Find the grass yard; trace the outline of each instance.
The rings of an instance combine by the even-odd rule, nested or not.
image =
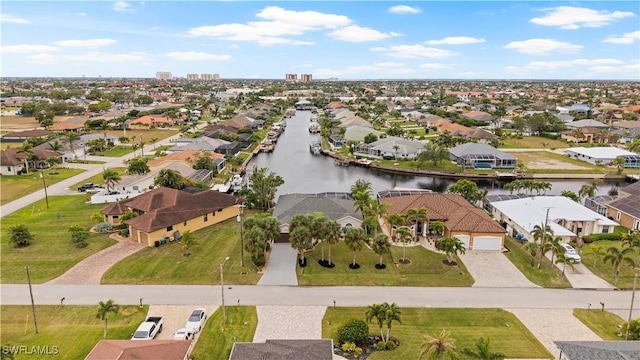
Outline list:
[[[179,133],[179,130],[165,129],[140,130],[136,129],[137,130],[127,130],[126,136],[129,138],[129,143],[133,143],[135,142],[139,144],[140,140],[140,136],[142,136],[142,141],[146,144],[152,144],[151,138],[152,139],[157,137],[158,141],[177,134]],[[108,130],[106,134],[120,138],[119,137],[125,136],[123,130]]]
[[[531,265],[531,257],[529,253],[524,250],[524,244],[517,243],[515,239],[509,237],[505,237],[505,245],[510,251],[505,253],[506,257],[532,282],[540,286],[547,288],[571,288],[570,282],[566,278],[562,276],[562,272],[555,266],[551,269],[551,264],[549,259],[545,256],[543,256],[540,270],[537,268],[538,260],[537,256],[533,268]]]
[[[241,306],[226,306],[226,313],[227,322],[225,332],[222,331],[222,311],[220,308],[213,314],[208,319],[205,326],[191,355],[191,359],[198,360],[227,360],[233,347],[234,341],[239,342],[252,342],[257,325],[257,313],[255,307]]]
[[[86,183],[100,184],[104,184],[104,180],[102,176],[102,172],[94,176],[84,180],[71,186],[70,189],[76,189],[80,186]],[[115,170],[120,176],[124,176],[126,168],[122,167],[117,167],[119,168],[109,168]]]
[[[393,323],[391,336],[398,338],[401,346],[392,351],[375,352],[367,358],[373,360],[396,359],[417,359],[420,353],[423,335],[437,336],[444,328],[450,332],[450,337],[456,340],[456,348],[460,350],[466,348],[475,348],[475,343],[478,337],[491,337],[491,350],[497,352],[504,352],[507,358],[535,358],[540,359],[553,357],[526,327],[511,313],[500,309],[402,308],[402,323]],[[323,338],[332,338],[337,341],[336,330],[350,318],[365,320],[366,308],[328,308],[323,319],[323,327],[322,332]],[[371,334],[379,334],[379,329],[375,323],[370,323],[369,328]]]
[[[249,254],[245,251],[244,257],[245,261],[244,268],[240,267],[240,236],[239,225],[234,218],[195,232],[199,239],[199,244],[194,246],[190,249],[191,255],[186,258],[178,242],[173,242],[158,248],[150,247],[142,250],[124,259],[116,264],[105,273],[101,283],[109,284],[219,284],[220,275],[219,264],[223,262],[226,256],[231,257],[225,265],[224,278],[225,284],[255,285],[261,276],[252,265]]]
[[[621,265],[618,283],[616,285],[614,269],[610,262],[604,263],[602,260],[604,255],[595,256],[590,251],[586,250],[591,244],[585,244],[580,252],[582,259],[582,263],[591,271],[598,276],[621,289],[631,289],[633,286],[634,275],[633,274],[633,267],[625,263]],[[606,254],[606,250],[610,247],[615,247],[621,250],[628,248],[623,246],[622,241],[601,240],[593,243],[601,248],[602,252]],[[638,250],[636,250],[635,254],[631,254],[632,260],[637,261],[638,259]],[[595,268],[593,267],[594,263],[595,259]]]
[[[562,148],[569,148],[570,144],[560,140],[555,140],[542,137],[534,136],[525,136],[521,139],[513,138],[502,138],[499,148],[528,148],[541,149],[545,148],[549,149]],[[542,146],[544,142],[547,146]]]
[[[36,306],[36,312],[39,334],[35,333],[31,306],[9,306],[5,305],[0,307],[1,317],[1,331],[2,345],[25,346],[29,349],[33,346],[47,347],[51,353],[56,347],[58,351],[57,355],[42,355],[38,358],[49,358],[74,360],[85,358],[97,343],[103,338],[104,322],[96,317],[98,305],[93,306],[58,306]],[[138,306],[121,306],[118,315],[109,314],[108,323],[107,339],[129,339],[130,335],[145,318],[148,307],[139,308]],[[36,355],[26,356],[16,355],[15,359],[37,359]]]
[[[119,145],[111,148],[105,151],[101,152],[97,152],[94,154],[95,156],[116,157],[120,157],[128,154],[133,152],[133,148],[131,146],[127,145]]]
[[[0,196],[0,204],[5,204],[37,191],[43,191],[43,183],[39,172],[32,172],[28,174],[12,176],[0,176],[0,183],[1,192]],[[51,175],[51,169],[46,169],[43,171],[46,185],[51,185],[81,173],[85,170],[77,169],[57,169],[55,170],[58,174]]]
[[[602,311],[595,309],[590,310],[584,309],[574,309],[573,314],[578,319],[600,337],[604,340],[624,340],[624,338],[617,335],[622,332],[622,327],[617,327],[626,324],[626,320],[624,320],[619,316],[607,311]]]
[[[332,262],[337,265],[331,269],[323,267],[317,263],[321,258],[321,249],[318,245],[313,251],[306,253],[307,265],[304,269],[297,266],[297,272],[299,285],[313,285],[320,286],[324,285],[345,286],[365,285],[370,286],[470,286],[475,282],[462,262],[458,260],[458,266],[450,266],[443,263],[446,258],[444,254],[436,253],[419,246],[406,248],[406,257],[411,260],[410,264],[395,266],[388,254],[383,258],[387,268],[380,271],[373,266],[379,262],[379,256],[367,247],[356,254],[356,261],[361,267],[353,271],[347,266],[352,262],[353,254],[342,241],[332,247]],[[402,257],[402,247],[392,247],[393,259],[396,261]]]
[[[0,124],[0,129],[4,131],[10,131],[8,132],[24,129],[34,129],[40,126],[39,124],[33,116],[20,116],[11,115],[7,116],[2,116],[2,120]],[[59,120],[54,118],[54,121]]]
[[[85,196],[54,196],[49,198],[50,208],[46,209],[45,201],[41,200],[20,210],[6,216],[2,220],[2,228],[3,232],[0,247],[2,258],[0,266],[2,276],[1,283],[27,283],[25,266],[29,264],[32,283],[42,283],[52,279],[62,274],[81,260],[95,253],[116,243],[116,241],[109,239],[107,234],[91,234],[88,240],[89,246],[82,248],[76,248],[73,244],[67,229],[72,225],[83,225],[89,227],[95,225],[89,219],[91,215],[101,209],[104,205],[93,205],[85,203]],[[30,246],[23,248],[14,248],[10,242],[9,227],[21,224],[25,224],[33,235],[34,239]]]

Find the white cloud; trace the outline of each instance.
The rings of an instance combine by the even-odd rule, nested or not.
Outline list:
[[[452,65],[451,64],[431,63],[424,63],[426,64],[421,64],[419,67],[423,69],[432,70],[444,69],[448,69],[452,68]]]
[[[613,22],[624,18],[637,16],[632,12],[625,12],[619,11],[609,12],[605,10],[595,10],[587,8],[564,6],[543,9],[541,10],[549,12],[542,17],[532,18],[530,22],[538,25],[558,27],[562,29],[568,29],[572,30],[584,27],[588,27],[593,28],[606,26]]]
[[[222,55],[211,54],[202,52],[181,52],[176,51],[165,54],[169,57],[178,60],[189,61],[193,61],[212,60],[214,61],[231,59],[231,56],[226,54]]]
[[[350,42],[357,42],[376,41],[392,37],[400,36],[401,34],[393,32],[387,33],[381,32],[374,29],[365,27],[361,27],[357,25],[351,25],[336,30],[328,34],[331,37],[335,39]]]
[[[0,14],[0,22],[5,23],[25,24],[29,24],[31,22],[30,21],[25,19],[9,15],[4,14]]]
[[[612,59],[573,59],[575,60],[557,61],[539,61],[531,62],[524,66],[524,70],[556,70],[564,68],[572,68],[580,66],[585,67],[589,66],[590,67],[599,66],[616,65],[623,64],[622,60]],[[516,69],[515,66],[511,68]]]
[[[549,39],[530,39],[523,41],[514,41],[504,46],[505,49],[512,49],[524,54],[535,55],[549,55],[553,52],[568,53],[575,53],[580,52],[583,48],[583,46]]]
[[[150,60],[151,56],[149,54],[141,52],[134,52],[118,54],[109,53],[101,52],[90,52],[83,54],[76,54],[64,55],[63,58],[73,61],[80,62],[95,62],[99,63],[116,62],[128,62],[135,61],[137,62]]]
[[[290,36],[300,36],[309,31],[315,31],[325,29],[333,29],[348,25],[353,22],[346,16],[322,13],[313,11],[290,11],[274,6],[269,6],[260,11],[256,16],[262,20],[249,22],[245,24],[235,23],[196,27],[188,30],[187,34],[193,36],[201,36],[218,37],[226,40],[237,41],[251,41],[263,45],[285,44],[292,45],[310,45],[314,42],[289,39]]]
[[[404,45],[392,46],[387,48],[383,47],[376,47],[369,49],[372,51],[378,51],[385,52],[389,56],[401,58],[443,58],[457,55],[457,53],[447,50],[428,47],[418,44],[414,45]]]
[[[133,9],[132,5],[124,1],[117,1],[113,4],[112,8],[113,10],[121,12],[133,12],[136,10],[134,9]]]
[[[362,74],[375,74],[384,77],[391,77],[394,75],[398,75],[416,73],[415,69],[405,67],[405,63],[393,62],[382,62],[368,65],[355,65],[347,67],[343,69],[331,69],[325,68],[317,69],[313,71],[314,76],[325,77],[350,76],[354,76]]]
[[[53,51],[57,51],[58,48],[46,45],[39,45],[22,44],[18,45],[12,45],[4,46],[0,47],[0,52],[5,53],[37,53]]]
[[[76,14],[79,16],[87,16],[87,13],[81,12]]]
[[[57,41],[53,43],[63,47],[79,47],[94,48],[111,45],[112,44],[117,43],[117,40],[103,38],[105,39],[98,39],[76,40],[69,40]]]
[[[55,62],[55,58],[53,55],[45,53],[42,53],[38,54],[30,55],[26,56],[26,58],[29,62],[39,64],[51,64]]]
[[[461,45],[479,43],[483,43],[487,41],[482,38],[467,37],[461,36],[457,37],[446,37],[440,40],[431,40],[425,41],[425,44],[430,45]]]
[[[611,36],[610,36],[606,39],[605,39],[601,42],[620,44],[631,44],[635,42],[636,40],[640,40],[640,30],[638,31],[628,33],[624,33],[621,37]]]
[[[388,11],[389,13],[400,14],[414,14],[421,13],[422,10],[419,8],[406,5],[397,5],[389,8]]]

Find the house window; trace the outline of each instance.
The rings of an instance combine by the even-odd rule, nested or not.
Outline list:
[[[212,216],[215,216],[216,214],[216,213],[214,210],[212,213]]]
[[[621,212],[617,212],[616,216],[616,220],[619,221],[621,218]]]
[[[636,220],[634,223],[634,227],[636,230],[640,230],[640,221]]]
[[[186,226],[187,225],[187,221],[186,220],[183,222],[183,226]]]
[[[604,225],[602,228],[602,233],[608,233],[609,231],[609,227],[608,225]]]
[[[206,222],[208,221],[208,214],[204,214],[204,220],[203,218],[204,222]]]
[[[113,218],[113,220],[116,220],[120,217],[118,215],[114,215]]]
[[[167,226],[166,231],[172,231],[173,229],[173,225],[172,225],[168,227]]]
[[[8,171],[12,171],[12,169],[9,165],[7,168]]]

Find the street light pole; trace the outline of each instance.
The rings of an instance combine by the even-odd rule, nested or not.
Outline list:
[[[46,203],[46,207],[48,210],[49,206],[48,197],[47,191],[47,188],[44,176],[43,170],[41,168],[40,170],[40,178],[42,179],[44,191]]]
[[[220,265],[220,273],[221,293],[221,298],[222,314],[223,322],[222,329],[224,332],[226,325],[226,312],[224,300],[224,277],[223,273],[224,269],[224,265],[229,258],[228,255]]]
[[[628,340],[630,325],[630,324],[632,317],[636,287],[637,278],[638,274],[638,271],[640,271],[640,268],[635,268],[633,269],[634,273],[634,278],[632,294],[627,325],[626,331],[625,334],[625,340]]]

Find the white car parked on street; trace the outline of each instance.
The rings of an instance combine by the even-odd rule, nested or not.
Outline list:
[[[198,308],[200,309],[194,309],[185,325],[185,328],[193,330],[194,333],[200,332],[203,326],[206,319],[206,309]]]

